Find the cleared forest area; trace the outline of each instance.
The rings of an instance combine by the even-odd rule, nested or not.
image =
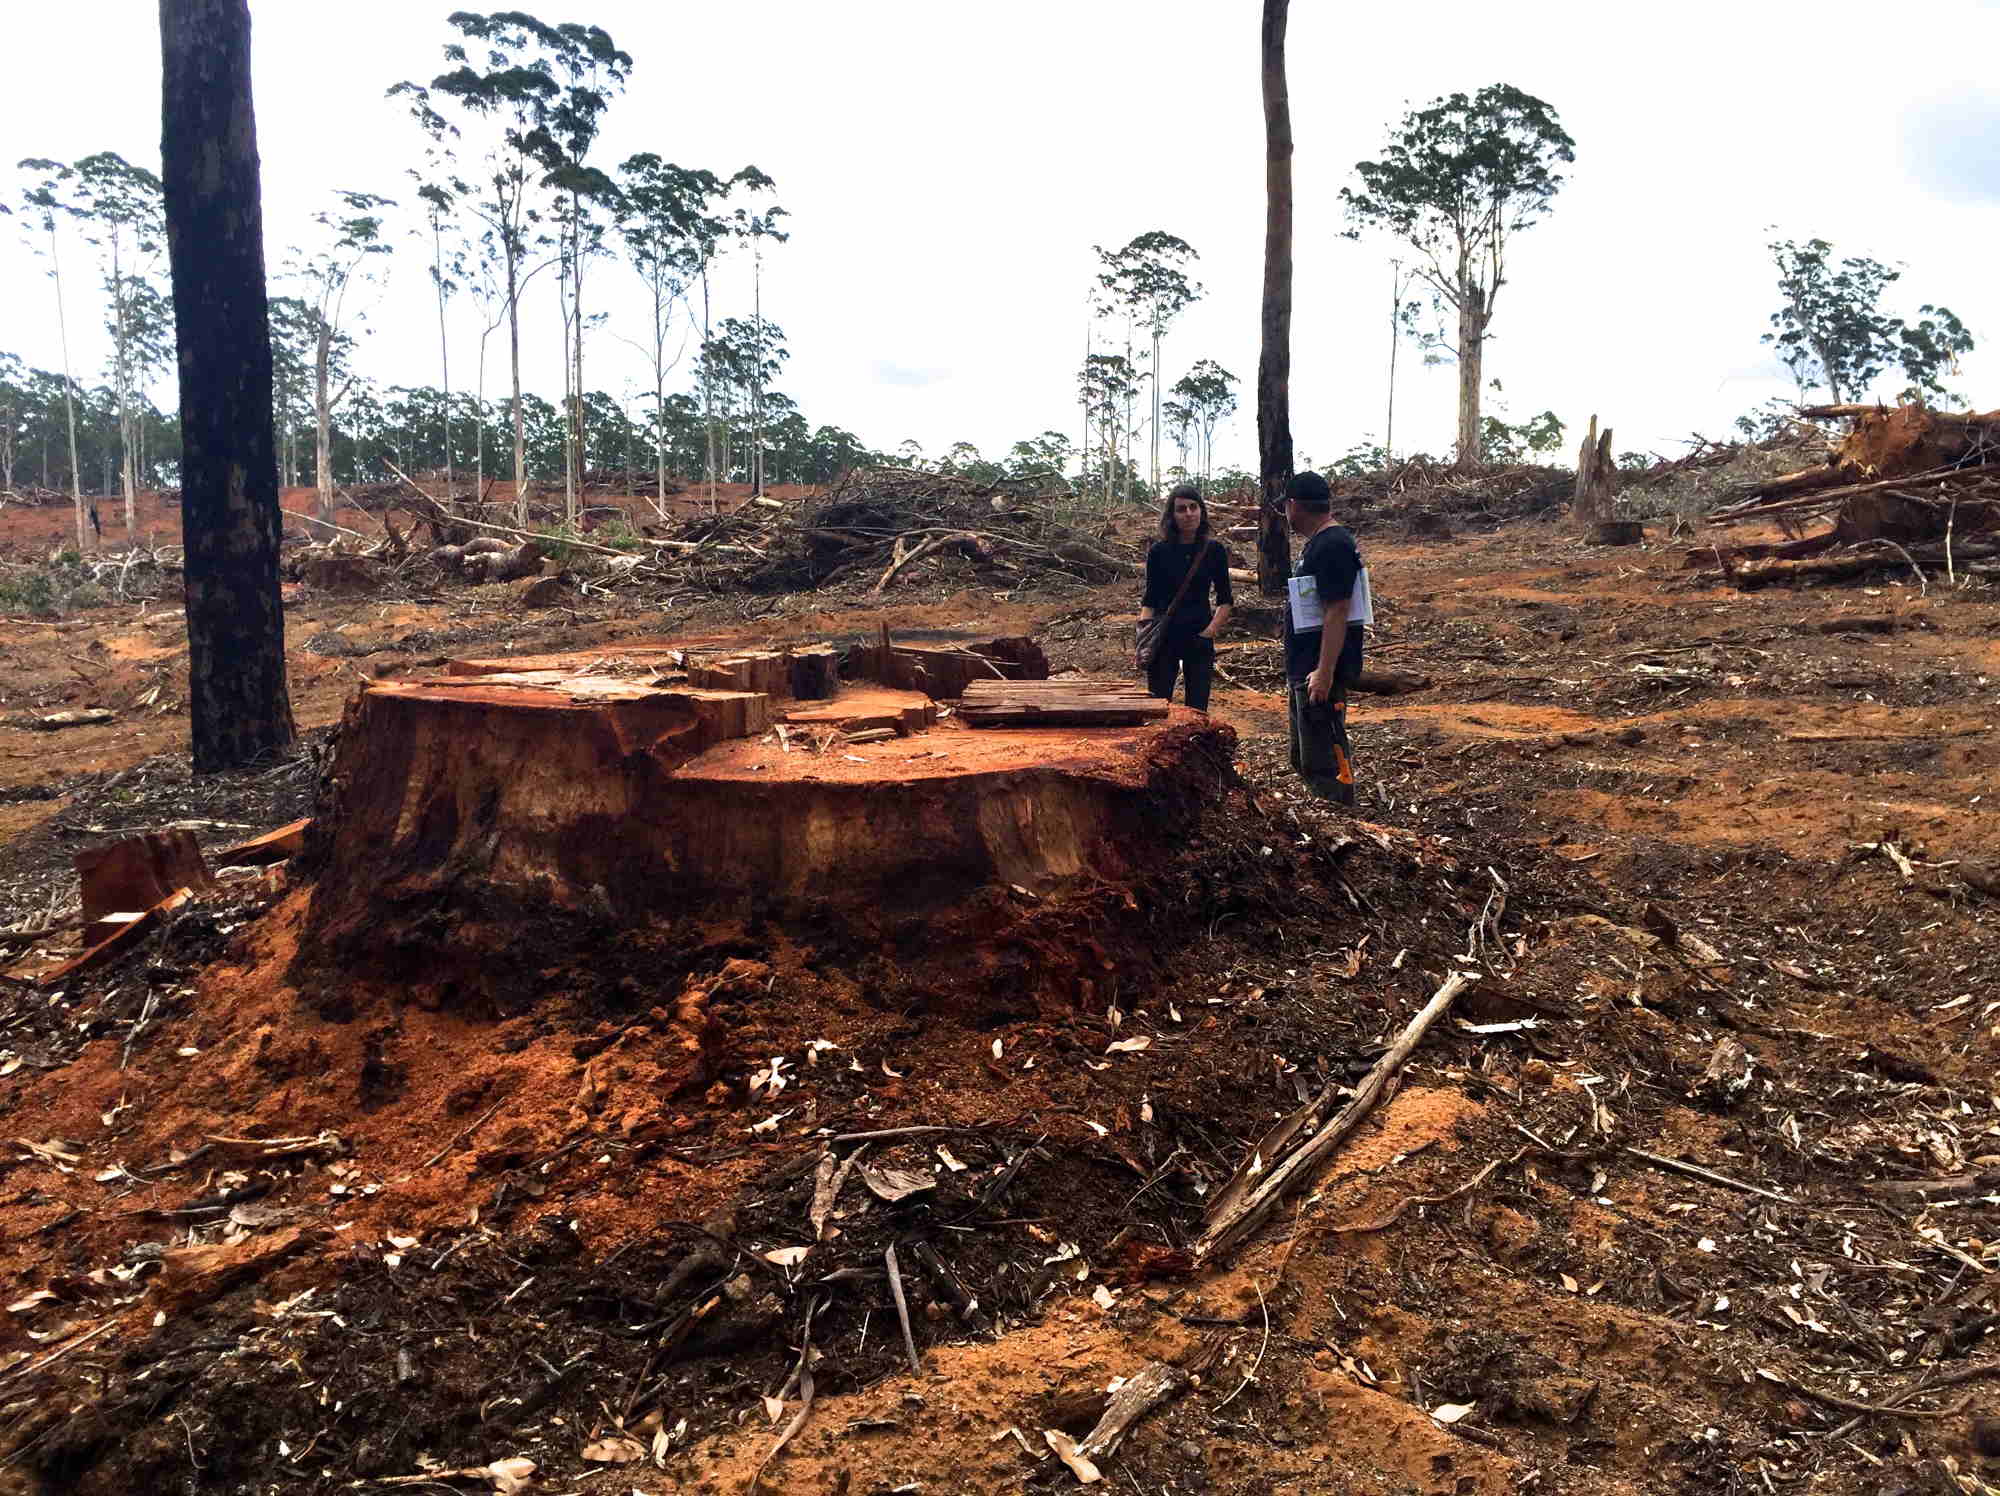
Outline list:
[[[364,919],[334,970],[315,958],[315,863],[232,875],[128,954],[45,989],[33,983],[66,953],[74,852],[125,831],[184,824],[209,852],[329,806],[314,765],[357,684],[429,676],[448,658],[636,657],[643,639],[908,642],[953,629],[1038,639],[1050,675],[1115,673],[1129,638],[1130,584],[1049,576],[1011,587],[978,552],[938,550],[873,595],[875,566],[820,592],[657,577],[524,611],[503,588],[385,570],[358,592],[291,584],[293,701],[314,753],[294,767],[190,782],[183,765],[171,608],[115,603],[76,623],[8,623],[7,891],[12,953],[5,1249],[22,1290],[9,1321],[13,1478],[43,1489],[319,1487],[530,1460],[553,1489],[742,1489],[794,1422],[764,1481],[777,1489],[1007,1488],[1076,1481],[1051,1446],[1086,1442],[1121,1385],[1159,1363],[1167,1395],[1093,1464],[1144,1489],[1559,1490],[1882,1489],[1885,1468],[1975,1476],[1994,1238],[1990,844],[1995,607],[1984,584],[1921,587],[1899,561],[1858,582],[1739,589],[1660,532],[1634,548],[1573,539],[1557,471],[1351,495],[1374,566],[1399,580],[1374,653],[1429,675],[1427,691],[1359,701],[1353,728],[1370,795],[1351,821],[1296,795],[1269,643],[1224,648],[1212,737],[1233,772],[1154,784],[1189,829],[1121,832],[1077,879],[843,912],[829,888],[808,920],[775,894],[652,901],[644,919],[557,902],[516,923],[464,906],[426,934]],[[1218,1195],[1282,1116],[1358,1083],[1452,970],[1479,974],[1326,1170],[1215,1266],[1192,1255]],[[744,748],[750,774],[912,781],[955,737],[875,735],[773,726]],[[731,533],[758,551],[817,512],[805,495]],[[38,718],[96,708],[113,720],[64,727],[60,766],[30,736]]]

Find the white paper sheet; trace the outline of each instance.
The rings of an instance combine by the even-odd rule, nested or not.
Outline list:
[[[1324,625],[1325,608],[1318,595],[1316,578],[1308,575],[1288,578],[1289,607],[1293,631],[1299,633],[1322,629]],[[1366,566],[1359,571],[1351,598],[1347,623],[1352,624],[1373,625],[1372,594]]]

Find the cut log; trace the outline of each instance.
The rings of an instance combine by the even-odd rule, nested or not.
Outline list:
[[[332,594],[354,594],[375,591],[387,576],[383,566],[372,558],[341,552],[310,554],[301,562],[299,579],[315,590]]]
[[[1134,682],[1068,679],[1052,681],[973,681],[965,687],[959,706],[960,717],[968,726],[1128,726],[1167,717],[1170,705]]]
[[[55,731],[75,727],[107,724],[116,720],[115,712],[104,708],[86,708],[56,712],[29,719],[27,725],[36,731]]]
[[[1727,567],[1735,563],[1760,560],[1801,559],[1819,554],[1836,546],[1840,541],[1834,532],[1828,531],[1819,535],[1788,542],[1752,544],[1732,547],[1713,546],[1688,550],[1682,563],[1684,569],[1696,569],[1712,565]]]
[[[1907,562],[1893,550],[1876,550],[1860,555],[1846,555],[1813,559],[1764,561],[1740,568],[1730,578],[1739,589],[1748,591],[1772,584],[1853,579],[1891,568],[1907,569]]]
[[[74,860],[80,879],[84,921],[89,925],[114,912],[146,911],[182,888],[206,892],[215,884],[192,831],[172,829],[119,839],[79,852]]]
[[[995,967],[966,921],[1020,917],[1011,888],[1037,893],[1122,882],[1181,842],[1220,796],[1234,734],[1224,724],[1177,711],[1170,725],[1105,732],[971,733],[950,722],[924,738],[891,737],[851,751],[787,752],[767,733],[708,746],[694,708],[705,701],[771,710],[762,693],[716,693],[611,676],[523,673],[367,683],[351,700],[325,786],[298,957],[301,982],[338,991],[357,981],[390,982],[416,1000],[511,1012],[651,959],[627,933],[724,917],[807,921],[814,942],[893,939],[924,951],[938,990],[984,995],[1005,981],[1009,1002],[1075,1004],[1081,963],[1095,982],[1103,972],[1094,942],[1061,942],[1033,972]],[[837,703],[786,704],[805,713]]]
[[[1389,670],[1364,670],[1348,686],[1349,692],[1392,696],[1409,694],[1429,688],[1432,683],[1431,677],[1419,673]]]
[[[302,851],[306,834],[312,823],[311,818],[304,818],[217,852],[216,866],[262,866],[289,859]]]

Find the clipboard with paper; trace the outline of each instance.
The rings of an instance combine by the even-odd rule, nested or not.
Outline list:
[[[1292,628],[1296,634],[1323,629],[1325,620],[1325,608],[1317,589],[1317,579],[1309,574],[1288,578],[1288,603]],[[1373,624],[1372,597],[1367,568],[1364,564],[1357,574],[1348,612],[1347,623],[1368,626]]]

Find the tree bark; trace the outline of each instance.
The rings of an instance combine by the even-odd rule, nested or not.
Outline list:
[[[1262,593],[1276,596],[1284,591],[1291,562],[1283,499],[1293,471],[1294,451],[1289,419],[1290,332],[1293,270],[1292,225],[1292,134],[1285,67],[1285,42],[1289,0],[1264,0],[1261,36],[1261,73],[1266,132],[1267,215],[1257,394],[1257,422],[1263,505],[1260,521],[1258,578]]]
[[[1470,471],[1480,466],[1483,458],[1481,431],[1481,399],[1484,343],[1488,311],[1484,290],[1468,276],[1460,283],[1457,357],[1459,377],[1458,428],[1456,466],[1459,471]]]
[[[252,96],[248,0],[160,0],[163,71],[162,180],[174,299],[183,443],[182,480],[193,768],[198,774],[242,766],[288,750],[295,738],[286,682],[278,564],[280,530],[259,166]]]

